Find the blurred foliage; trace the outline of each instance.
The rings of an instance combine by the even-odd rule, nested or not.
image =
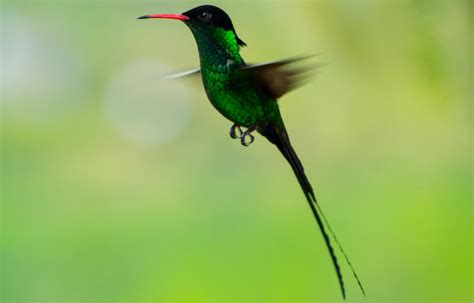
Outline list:
[[[2,302],[305,302],[341,300],[337,282],[327,252],[292,172],[275,148],[260,137],[247,149],[228,137],[229,124],[210,105],[199,83],[163,83],[159,75],[196,66],[199,58],[190,31],[180,22],[134,19],[148,13],[179,13],[202,3],[195,1],[124,1],[5,0],[1,10],[2,67],[1,166],[1,269],[0,294]],[[241,51],[248,62],[275,60],[303,53],[323,52],[319,60],[328,63],[313,81],[279,101],[293,142],[316,189],[318,197],[360,275],[372,302],[472,302],[473,239],[471,118],[472,86],[472,1],[448,0],[337,0],[331,1],[212,1],[230,14],[239,35],[249,46]],[[361,299],[354,282],[346,269],[349,298]]]

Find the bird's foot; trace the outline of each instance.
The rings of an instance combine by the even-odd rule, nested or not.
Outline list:
[[[242,137],[244,133],[241,128],[242,127],[236,124],[233,124],[230,129],[230,135],[232,139],[242,138]]]
[[[242,145],[244,146],[248,146],[254,142],[255,138],[251,133],[257,129],[257,125],[253,125],[248,128],[244,131],[243,131],[241,126],[236,124],[233,124],[230,129],[230,135],[232,139],[240,139]]]
[[[241,144],[244,146],[248,146],[253,143],[255,138],[254,137],[248,130],[244,132],[241,138]]]
[[[248,146],[254,142],[255,138],[251,133],[257,129],[257,125],[252,125],[244,132],[240,138],[241,140],[241,144],[244,146]]]

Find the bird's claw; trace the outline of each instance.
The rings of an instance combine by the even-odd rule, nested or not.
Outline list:
[[[242,137],[244,133],[239,125],[235,124],[233,124],[230,129],[230,135],[232,139],[242,138]],[[237,129],[237,133],[236,131]]]
[[[230,129],[230,135],[232,139],[236,139],[240,138],[241,144],[244,146],[248,146],[254,142],[255,138],[252,134],[253,131],[256,130],[257,126],[253,125],[248,128],[244,131],[243,131],[241,126],[236,124],[233,124]]]
[[[241,139],[241,144],[244,146],[248,146],[254,142],[255,138],[251,133],[254,130],[247,129],[242,135],[240,139]]]

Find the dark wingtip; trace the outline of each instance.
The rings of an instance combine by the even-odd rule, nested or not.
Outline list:
[[[141,16],[136,19],[147,19],[150,17],[147,15],[143,15],[145,16]]]

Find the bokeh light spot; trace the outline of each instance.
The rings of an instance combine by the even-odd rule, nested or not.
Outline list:
[[[106,92],[106,114],[114,129],[125,138],[135,143],[146,145],[158,145],[169,141],[177,137],[185,128],[189,122],[191,115],[191,107],[189,101],[190,96],[188,87],[179,80],[165,80],[161,78],[172,69],[158,61],[143,61],[132,62],[125,67],[112,79]]]

